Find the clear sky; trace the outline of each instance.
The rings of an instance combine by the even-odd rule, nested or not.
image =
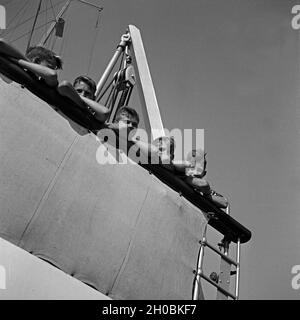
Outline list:
[[[241,299],[300,299],[300,290],[294,290],[291,285],[292,276],[291,269],[294,265],[300,265],[300,196],[299,97],[299,44],[300,31],[291,28],[291,8],[300,2],[295,0],[128,0],[92,0],[105,8],[100,15],[99,30],[94,29],[98,12],[74,1],[66,16],[68,20],[64,41],[55,43],[58,53],[62,54],[65,63],[60,78],[70,80],[89,71],[90,76],[98,80],[115,50],[120,38],[129,24],[133,24],[140,29],[164,125],[167,129],[205,129],[205,145],[208,163],[208,178],[214,189],[230,198],[232,216],[252,231],[252,239],[242,246]],[[0,1],[6,5],[9,21],[25,1]],[[33,14],[38,1],[30,1],[32,6],[28,10]],[[21,49],[25,49],[22,40],[14,42]],[[89,58],[93,49],[92,59],[89,68]],[[33,42],[40,36],[36,33]],[[138,100],[133,99],[138,109]],[[53,0],[53,5],[61,1]],[[53,11],[59,12],[57,5]]]

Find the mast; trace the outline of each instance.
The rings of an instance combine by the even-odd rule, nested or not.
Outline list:
[[[30,47],[32,37],[36,23],[37,19],[41,6],[42,0],[40,0],[39,3],[35,17],[32,28],[30,34],[27,45],[26,52],[27,52],[29,47]]]

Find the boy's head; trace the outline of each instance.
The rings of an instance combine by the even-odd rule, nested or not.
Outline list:
[[[158,148],[158,154],[161,159],[161,160],[170,159],[172,162],[174,158],[175,146],[175,141],[173,136],[169,137],[167,136],[163,136],[165,137],[160,137],[156,139],[153,141],[153,145]]]
[[[114,122],[117,123],[122,122],[133,128],[137,128],[139,123],[139,116],[135,109],[132,108],[127,106],[124,106],[117,111]]]
[[[87,76],[78,76],[74,81],[73,86],[77,93],[81,96],[88,98],[92,100],[95,100],[96,84],[94,80]]]
[[[194,172],[195,173],[196,171],[198,176],[204,177],[206,174],[206,167],[207,163],[206,158],[206,154],[204,150],[200,148],[198,149],[194,149],[189,152],[186,157],[186,160],[189,162],[193,165],[193,169],[190,170]]]
[[[33,47],[30,47],[27,51],[26,56],[30,61],[34,63],[43,65],[53,70],[62,69],[62,65],[63,63],[61,58],[53,52],[41,46],[37,46]]]

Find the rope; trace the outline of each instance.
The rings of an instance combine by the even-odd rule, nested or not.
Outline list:
[[[51,51],[55,50],[54,49],[55,44],[56,44],[57,37],[53,32],[52,38],[52,42]]]
[[[55,36],[53,36],[52,39],[52,45],[50,50],[53,51],[54,49],[54,45],[55,47],[57,37]],[[52,0],[50,0],[51,9],[52,9],[53,18],[56,20],[56,17],[55,12],[53,6]],[[46,35],[46,32],[45,33]]]
[[[54,6],[53,5],[52,0],[50,0],[51,9],[52,9],[53,16],[56,20],[56,15],[54,10]]]
[[[9,42],[12,43],[24,37],[30,33],[30,31],[26,33],[15,39]],[[44,24],[36,28],[34,29],[37,30],[38,30],[42,28],[43,26],[44,28]],[[53,22],[54,21],[49,21],[45,24],[49,24]]]
[[[45,15],[45,23],[46,23],[48,19],[47,15],[48,7],[48,3],[49,2],[45,1],[46,10]],[[47,31],[46,24],[45,25],[44,33],[46,34]]]
[[[9,0],[7,1],[1,5],[7,6],[5,5],[10,4],[14,1],[16,0]]]
[[[88,61],[87,74],[89,74],[90,69],[92,60],[97,37],[98,37],[99,29],[98,27],[100,18],[100,13],[101,11],[99,9],[95,26],[95,30],[94,35],[92,41],[92,45],[91,47]]]
[[[8,29],[11,24],[16,18],[24,9],[28,3],[30,1],[28,0],[26,2],[13,18],[9,21],[7,25],[7,29],[5,29],[9,31],[1,33],[1,36],[5,36],[10,33],[10,32],[15,30],[18,26],[18,25],[13,28],[9,30]]]
[[[58,55],[60,56],[64,55],[62,54],[64,50],[64,49],[66,34],[66,32],[64,32],[64,36],[62,38],[59,50],[58,51]]]
[[[50,50],[52,50],[51,47],[53,44],[53,32],[49,37],[44,45],[45,46]]]
[[[97,99],[98,103],[100,100],[105,94],[109,88],[110,86],[111,88],[111,89],[107,98],[104,104],[110,111],[110,113],[111,114],[114,105],[118,94],[117,89],[117,83],[115,86],[111,86],[114,80],[114,78],[112,78],[112,79],[103,91],[99,98]],[[122,67],[123,59],[124,61],[125,52],[123,51],[120,61],[120,64],[118,70],[116,74],[118,74],[120,71]],[[109,114],[109,118],[110,116]]]
[[[26,53],[29,48],[31,44],[31,41],[35,27],[37,20],[40,10],[42,2],[42,0],[40,0],[39,3],[37,11],[35,17],[32,28],[31,29],[31,30],[28,41],[26,51]]]
[[[20,23],[22,16],[22,14],[20,18],[19,18],[16,26],[13,30],[14,32],[16,28],[17,28],[19,23]],[[25,9],[23,13],[23,16],[25,16],[25,14],[28,9],[28,7],[25,7]],[[8,41],[10,41],[11,37],[12,39],[13,33],[8,37]]]
[[[34,18],[36,16],[34,15],[24,20],[19,24],[14,28],[16,28],[21,26],[27,22],[28,22]],[[9,25],[8,23],[6,30],[5,29],[6,33],[5,35],[12,31],[13,30],[8,30]],[[62,3],[63,2],[65,2],[63,1],[65,0],[61,1],[55,4],[53,7],[55,7]],[[47,10],[43,10],[39,12],[41,13],[40,14],[44,13]],[[1,36],[3,36],[5,32],[4,33],[4,29],[1,34]],[[12,22],[14,18],[12,19],[11,19],[10,23]]]
[[[111,102],[112,104],[112,108],[114,105],[118,94],[117,89],[117,84],[118,84],[117,82],[114,88],[114,92],[113,97]],[[125,51],[123,51],[120,61],[120,63],[117,73],[118,74],[122,68],[123,60],[124,62]]]
[[[113,83],[114,79],[112,79],[105,89],[104,89],[102,93],[99,97],[97,101],[99,102],[101,99],[105,94],[111,85]]]
[[[109,107],[109,103],[112,92],[113,94],[114,88],[112,85],[111,90],[106,101],[104,105],[108,107]],[[107,87],[105,91],[106,92],[108,88],[109,88],[113,81],[113,78],[111,82]]]
[[[121,70],[124,58],[125,54],[125,51],[123,51],[121,58],[119,67],[118,72]]]
[[[67,44],[69,40],[68,36],[69,32],[69,23],[66,23],[64,27],[64,36],[62,38],[60,48],[58,52],[59,56],[63,57],[64,55],[65,49],[67,46]],[[65,18],[66,22],[68,20],[66,16]],[[67,12],[66,14],[68,14]]]

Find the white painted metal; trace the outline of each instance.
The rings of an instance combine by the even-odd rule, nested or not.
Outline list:
[[[155,139],[161,136],[165,136],[164,129],[157,100],[150,72],[148,65],[143,43],[139,29],[132,25],[129,25],[129,31],[131,39],[131,43],[130,50],[132,54],[134,68],[137,82],[137,86],[140,98],[144,120],[147,131],[152,134],[152,139]]]
[[[6,299],[21,300],[44,299],[63,300],[84,299],[93,300],[111,300],[109,297],[90,287],[53,266],[5,240],[0,237],[0,300],[8,300]]]

